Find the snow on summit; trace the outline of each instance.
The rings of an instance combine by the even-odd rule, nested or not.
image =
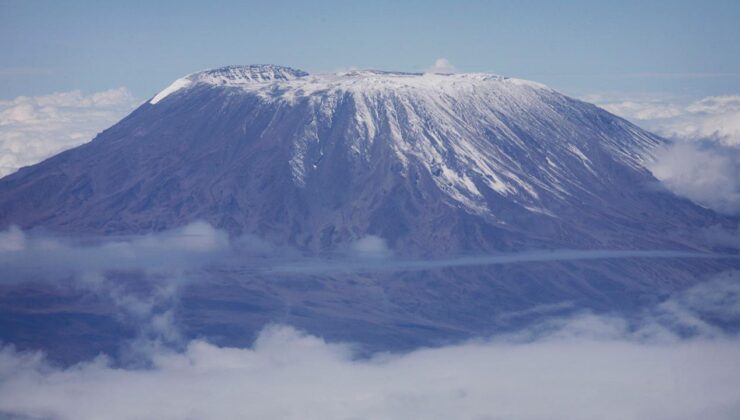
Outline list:
[[[451,199],[472,213],[481,214],[491,213],[482,186],[510,198],[530,211],[548,213],[542,203],[541,194],[563,199],[584,188],[583,181],[573,175],[583,169],[596,177],[590,155],[603,147],[619,162],[642,171],[650,150],[662,141],[620,120],[600,121],[600,115],[607,113],[591,105],[571,99],[539,83],[484,73],[411,73],[364,70],[312,75],[292,68],[271,65],[227,66],[226,67],[194,73],[176,81],[152,99],[149,104],[157,106],[164,100],[196,88],[210,88],[222,91],[224,95],[242,94],[285,107],[306,108],[308,113],[301,132],[292,140],[290,165],[295,183],[302,186],[311,173],[319,170],[326,140],[324,132],[334,124],[339,114],[349,112],[353,122],[344,141],[346,153],[353,160],[366,161],[371,158],[373,146],[379,139],[390,148],[406,174],[410,165],[420,165],[432,175],[436,186]]]
[[[525,85],[546,89],[546,86],[533,82],[484,73],[460,73],[456,74],[436,73],[413,73],[372,70],[356,70],[325,74],[311,75],[301,70],[275,65],[247,65],[243,66],[228,66],[194,73],[177,80],[150,100],[150,104],[155,104],[176,91],[192,85],[203,84],[226,87],[238,87],[248,90],[264,91],[279,88],[298,91],[305,95],[328,89],[366,89],[370,90],[391,89],[438,89],[446,87],[460,87],[477,83],[494,81],[499,82],[504,81],[513,85]]]
[[[155,104],[171,94],[179,90],[194,84],[202,83],[219,86],[240,86],[252,83],[269,82],[281,80],[287,80],[308,75],[303,71],[275,65],[249,65],[247,66],[228,66],[204,71],[191,74],[175,81],[169,86],[153,97],[150,101],[151,104]]]

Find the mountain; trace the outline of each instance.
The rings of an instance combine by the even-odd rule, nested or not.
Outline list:
[[[202,219],[233,234],[248,233],[316,252],[329,251],[366,234],[378,234],[397,249],[425,253],[449,253],[553,247],[641,248],[661,245],[696,246],[692,241],[665,234],[682,227],[714,223],[712,213],[661,191],[645,165],[652,149],[663,140],[592,105],[575,100],[537,83],[486,74],[418,74],[360,71],[313,76],[299,70],[269,65],[228,67],[196,73],[178,80],[91,142],[4,178],[0,183],[0,227],[17,224],[24,228],[40,226],[64,232],[115,234],[155,231]]]
[[[489,74],[419,74],[367,70],[315,75],[287,67],[256,65],[226,67],[195,73],[177,80],[91,142],[0,179],[0,229],[11,225],[75,235],[114,235],[153,232],[203,220],[236,236],[246,234],[314,256],[333,256],[370,234],[382,238],[398,257],[428,258],[538,249],[712,249],[701,232],[725,218],[663,190],[647,168],[653,151],[665,141],[593,105],[566,96],[538,83]],[[369,343],[422,344],[438,338],[460,337],[495,329],[494,314],[565,302],[585,302],[597,308],[632,307],[649,296],[694,283],[700,274],[720,270],[711,261],[629,262],[545,263],[494,268],[467,268],[355,275],[294,275],[277,286],[264,276],[234,272],[218,274],[235,284],[249,277],[250,294],[229,287],[194,287],[181,310],[195,334],[212,334],[218,323],[225,337],[234,337],[234,324],[202,314],[229,299],[253,304],[250,315],[238,310],[241,335],[278,316],[315,332]]]

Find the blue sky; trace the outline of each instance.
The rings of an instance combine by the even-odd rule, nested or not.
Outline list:
[[[460,70],[490,72],[536,80],[575,96],[596,92],[665,92],[696,97],[740,92],[740,1],[459,1],[352,1],[313,2],[272,1],[252,2],[182,2],[0,1],[0,99],[78,89],[88,93],[125,85],[138,98],[150,97],[177,77],[197,70],[229,64],[268,63],[288,65],[312,72],[324,72],[351,67],[414,71],[424,71],[436,58],[445,57]]]

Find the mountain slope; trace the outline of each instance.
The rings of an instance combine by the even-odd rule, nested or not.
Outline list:
[[[693,234],[681,234],[688,228],[716,223],[714,214],[656,189],[656,182],[644,165],[653,149],[662,140],[594,106],[567,97],[536,83],[485,74],[414,74],[362,71],[313,76],[295,69],[269,66],[235,66],[196,73],[179,80],[89,143],[0,180],[0,227],[11,224],[77,233],[129,233],[161,230],[201,218],[234,234],[249,233],[314,252],[328,252],[367,234],[378,234],[402,252],[432,254],[552,247],[617,247],[696,246]]]

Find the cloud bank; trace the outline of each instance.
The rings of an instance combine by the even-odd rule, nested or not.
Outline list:
[[[114,124],[134,108],[138,103],[126,88],[123,87],[85,95],[79,91],[73,91],[33,97],[21,96],[11,100],[0,100],[0,177],[9,174],[24,166],[31,165],[69,148],[74,147],[89,141],[100,131]]]
[[[234,255],[266,258],[268,262],[287,253],[250,236],[232,238],[200,221],[177,229],[148,235],[112,238],[102,241],[52,237],[28,233],[14,228],[0,233],[0,276],[7,282],[8,274],[17,273],[56,282],[72,277],[95,293],[107,294],[124,321],[137,325],[139,334],[122,357],[126,364],[103,355],[73,366],[55,366],[40,353],[16,351],[11,344],[0,347],[0,418],[83,419],[345,419],[352,418],[527,419],[558,418],[581,419],[733,419],[740,415],[740,339],[715,323],[740,324],[740,275],[733,271],[680,293],[630,320],[584,313],[568,318],[550,318],[537,326],[506,335],[443,347],[398,354],[379,353],[360,359],[352,343],[332,343],[281,324],[265,328],[250,348],[221,347],[201,339],[187,340],[179,333],[174,311],[181,283],[192,280],[188,274],[215,262],[221,266]],[[391,262],[386,243],[377,236],[364,236],[355,243],[347,261]],[[118,270],[141,270],[149,275],[154,287],[141,296],[107,275]],[[531,254],[513,256],[514,260],[529,261]],[[441,264],[468,264],[465,260],[449,260]],[[564,258],[555,253],[548,258]]]
[[[711,139],[725,146],[740,146],[740,95],[711,96],[695,100],[690,100],[669,96],[660,95],[650,96],[640,95],[631,97],[602,95],[591,95],[584,98],[617,115],[621,116],[641,125],[667,138],[689,140]]]
[[[670,145],[656,150],[655,161],[650,168],[655,176],[671,191],[717,211],[729,214],[740,214],[740,145],[740,95],[711,96],[695,100],[688,100],[667,96],[642,96],[626,97],[603,95],[592,95],[583,99],[595,103],[608,110],[673,141]]]
[[[736,321],[740,318],[739,276],[735,272],[669,299],[637,322],[585,314],[571,318],[551,320],[545,328],[461,344],[400,354],[379,353],[367,358],[357,358],[350,343],[330,343],[287,326],[274,325],[263,330],[251,348],[220,347],[201,340],[192,340],[180,352],[160,346],[148,347],[149,368],[121,368],[103,356],[68,368],[52,367],[40,353],[21,353],[8,346],[0,351],[0,412],[11,418],[96,419],[359,419],[370,418],[397,419],[533,419],[556,418],[583,419],[734,419],[740,416],[740,339],[705,327],[696,314],[708,310]],[[670,324],[687,326],[697,332],[692,338],[681,338],[665,326]]]

